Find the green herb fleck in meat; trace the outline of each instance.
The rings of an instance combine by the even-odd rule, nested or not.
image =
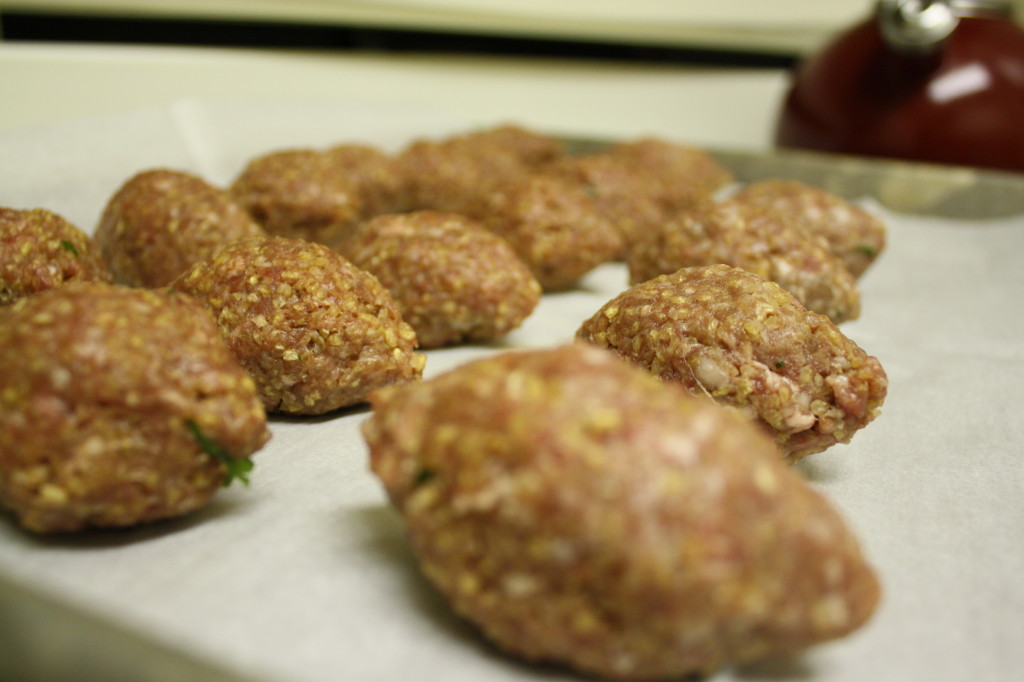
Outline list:
[[[60,240],[61,247],[75,256],[78,257],[79,253],[77,249],[74,244],[67,240]]]
[[[413,484],[417,487],[426,483],[436,477],[437,472],[428,468],[423,468],[418,471],[414,477]]]
[[[203,433],[195,421],[188,419],[185,424],[202,449],[210,456],[224,463],[227,468],[227,473],[223,482],[223,486],[227,487],[237,478],[245,487],[249,485],[248,473],[252,471],[254,465],[250,458],[234,458],[229,455],[213,441]]]

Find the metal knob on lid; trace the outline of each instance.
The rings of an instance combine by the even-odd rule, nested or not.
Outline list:
[[[877,11],[877,17],[882,34],[888,44],[898,50],[910,52],[927,52],[938,48],[956,29],[963,16],[984,16],[1009,18],[1012,14],[1012,6],[1008,1],[990,0],[879,0]]]
[[[960,19],[949,2],[938,0],[881,0],[878,7],[878,19],[882,33],[887,42],[896,49],[914,52],[933,50],[955,30]]]

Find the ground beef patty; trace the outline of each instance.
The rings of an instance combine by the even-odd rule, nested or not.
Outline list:
[[[185,514],[203,506],[233,471],[245,474],[247,458],[269,439],[266,418],[252,381],[227,349],[209,312],[188,296],[94,283],[73,283],[23,299],[0,312],[0,503],[15,513],[24,527],[35,532],[74,531],[89,527],[127,526]]]
[[[20,210],[0,207],[0,307],[8,305],[27,295],[61,286],[72,281],[112,282],[112,276],[91,238],[85,233],[59,215],[44,209]]]
[[[860,294],[854,277],[839,258],[832,253],[823,237],[812,233],[802,224],[799,217],[773,208],[727,200],[703,202],[678,214],[676,218],[645,234],[631,250],[628,260],[630,283],[635,284],[685,267],[718,264],[737,266],[778,284],[791,293],[809,309],[826,315],[837,322],[856,319],[860,312]]]
[[[722,403],[737,407],[773,437],[787,458],[792,462],[837,443],[849,442],[854,433],[876,417],[887,393],[887,377],[877,358],[868,355],[826,317],[810,311],[779,286],[738,268],[719,265],[683,269],[640,284],[613,298],[580,327],[577,338],[608,349],[669,382],[681,383],[690,393],[709,396]]]
[[[602,350],[580,344],[549,350],[505,354],[466,365],[419,385],[383,390],[373,395],[374,414],[363,426],[374,471],[405,518],[412,546],[424,572],[458,610],[505,650],[529,659],[559,662],[608,679],[663,679],[708,672],[730,661],[742,662],[790,653],[852,631],[870,617],[879,597],[879,585],[856,540],[832,506],[779,458],[771,441],[735,413],[661,381]]]
[[[238,240],[262,235],[263,231],[225,191],[192,174],[175,170],[158,169],[141,172],[129,179],[108,202],[95,232],[95,238],[117,281],[131,286],[150,287],[164,286],[195,262],[207,257],[223,245]]]
[[[880,219],[868,211],[823,189],[792,180],[766,180],[745,185],[732,197],[740,202],[773,207],[800,216],[804,225],[815,234],[820,234],[826,239],[833,253],[840,257],[849,270],[858,277],[874,262],[884,249],[886,242],[886,226]]]
[[[540,300],[541,286],[506,241],[489,232],[480,224],[462,215],[432,211],[417,211],[405,214],[380,216],[363,224],[350,239],[339,244],[339,250],[357,266],[373,274],[393,296],[405,320],[415,329],[421,348],[433,348],[467,342],[478,342],[499,338],[520,325],[532,312]]]
[[[301,414],[318,414],[363,402],[372,388],[419,379],[426,357],[415,352],[416,334],[402,319],[393,299],[377,280],[325,246],[297,239],[266,238],[246,240],[227,246],[210,259],[198,263],[174,282],[173,288],[201,299],[213,312],[228,345],[255,380],[267,411]]]

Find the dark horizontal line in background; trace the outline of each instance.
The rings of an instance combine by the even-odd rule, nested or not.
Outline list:
[[[777,68],[791,66],[797,57],[748,51],[666,47],[609,42],[542,39],[462,33],[237,20],[171,19],[2,11],[0,17],[4,41],[31,41],[245,47],[262,47],[387,52],[469,54],[500,56],[571,58],[619,61]]]

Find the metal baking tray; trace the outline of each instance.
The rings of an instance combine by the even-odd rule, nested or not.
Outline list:
[[[986,219],[1024,214],[1024,174],[987,170],[969,167],[890,160],[789,149],[762,152],[709,148],[709,152],[741,182],[745,182],[782,177],[816,185],[850,200],[872,198],[884,207],[897,212],[962,219]],[[585,154],[607,147],[607,141],[563,135],[569,153]]]
[[[1024,397],[1024,328],[1002,315],[1024,288],[1010,251],[1024,252],[1024,176],[794,152],[711,151],[743,181],[780,176],[812,182],[848,198],[878,202],[890,223],[893,245],[864,279],[864,314],[847,332],[883,360],[893,382],[882,417],[849,444],[812,457],[801,470],[845,510],[878,563],[887,590],[881,614],[864,631],[795,660],[716,675],[713,680],[967,679],[1007,679],[1023,673],[1013,642],[1024,641],[1021,619],[1024,521],[1018,446],[1024,439],[1009,407]],[[367,469],[358,426],[367,413],[359,408],[316,419],[273,419],[274,440],[257,457],[251,490],[225,489],[207,509],[189,518],[140,529],[62,538],[32,538],[0,518],[0,679],[12,682],[75,680],[324,682],[328,680],[575,680],[568,670],[525,665],[501,656],[452,614],[418,574],[396,518]],[[504,348],[546,346],[568,340],[575,325],[625,285],[622,273],[614,263],[588,276],[576,291],[548,296],[533,318],[503,344],[429,352],[428,372],[435,373]],[[597,150],[608,141],[564,137],[573,154]],[[984,470],[963,461],[965,442],[989,459]],[[927,297],[951,278],[938,303]],[[972,285],[981,295],[957,294]],[[955,423],[971,433],[947,432]]]

